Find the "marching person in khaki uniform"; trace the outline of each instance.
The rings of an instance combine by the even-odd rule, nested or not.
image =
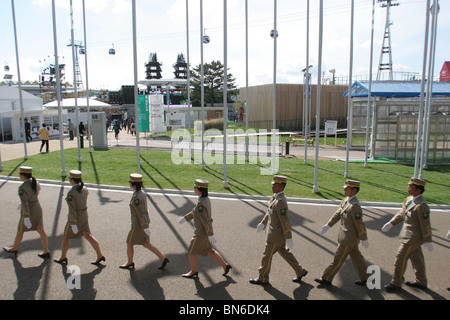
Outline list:
[[[422,243],[430,252],[433,250],[430,220],[430,210],[422,194],[425,190],[426,181],[413,177],[409,180],[408,192],[409,196],[404,201],[401,210],[387,223],[382,227],[382,231],[386,232],[396,225],[403,221],[404,223],[400,235],[401,245],[398,249],[394,265],[394,273],[390,284],[384,287],[389,291],[394,291],[400,289],[404,280],[403,276],[406,268],[407,260],[410,259],[415,272],[416,280],[413,282],[407,281],[406,284],[413,287],[422,288],[427,288],[427,282],[424,256],[421,247]]]
[[[8,248],[6,247],[2,248],[7,252],[17,254],[19,246],[23,238],[24,233],[30,231],[36,231],[39,233],[44,250],[41,254],[37,254],[40,258],[49,258],[50,254],[48,248],[48,238],[43,227],[43,222],[42,209],[39,202],[38,196],[41,189],[40,185],[36,179],[32,175],[32,167],[22,166],[19,171],[21,181],[23,181],[22,185],[19,187],[18,192],[21,202],[20,207],[21,216],[19,222],[17,232],[13,246]]]
[[[87,199],[89,192],[82,180],[82,172],[77,170],[71,170],[69,173],[70,183],[72,186],[65,199],[68,205],[69,211],[68,216],[68,220],[65,227],[62,243],[61,255],[60,259],[54,261],[60,264],[68,264],[67,254],[70,243],[70,239],[84,237],[92,246],[96,252],[97,256],[97,260],[90,262],[93,264],[99,266],[101,261],[106,261],[105,257],[102,255],[98,241],[91,235],[88,219],[87,206]]]
[[[268,210],[263,219],[257,226],[257,232],[261,231],[267,226],[266,241],[265,248],[258,277],[250,280],[251,284],[264,284],[269,283],[269,274],[271,269],[272,257],[277,252],[282,256],[295,271],[296,277],[292,279],[295,282],[300,283],[301,280],[308,272],[300,266],[290,249],[293,248],[291,229],[288,213],[288,206],[284,191],[288,177],[275,175],[272,182],[272,190],[274,194],[269,202]]]
[[[134,245],[142,245],[156,255],[160,259],[161,263],[159,269],[163,269],[169,261],[158,249],[150,243],[150,237],[151,232],[149,226],[150,220],[147,208],[147,201],[146,196],[142,188],[142,174],[134,173],[129,176],[130,189],[134,190],[129,206],[130,206],[131,220],[131,229],[128,234],[126,242],[127,242],[127,256],[128,260],[126,264],[119,266],[119,268],[126,269],[135,269],[135,263],[133,262],[134,250]]]
[[[194,186],[195,194],[199,196],[198,201],[193,210],[177,221],[181,224],[187,221],[194,220],[194,235],[192,239],[188,250],[191,269],[188,273],[182,275],[182,277],[189,278],[198,277],[197,264],[197,253],[204,256],[209,255],[224,268],[223,276],[227,275],[231,268],[231,265],[227,264],[219,253],[212,248],[211,242],[215,243],[216,241],[214,235],[212,223],[213,221],[210,199],[208,197],[208,188],[209,182],[201,179],[197,179]]]
[[[359,191],[360,187],[360,182],[355,180],[346,180],[344,188],[345,198],[343,199],[339,208],[325,225],[321,228],[321,234],[325,234],[328,230],[340,220],[341,225],[338,237],[338,246],[332,263],[325,270],[321,278],[314,279],[317,283],[328,286],[331,285],[333,279],[341,267],[348,255],[350,255],[353,264],[361,280],[356,280],[355,284],[365,286],[368,278],[367,269],[367,265],[364,258],[358,248],[359,241],[361,240],[364,247],[366,248],[369,246],[366,229],[363,220],[363,215],[361,207],[356,195]]]

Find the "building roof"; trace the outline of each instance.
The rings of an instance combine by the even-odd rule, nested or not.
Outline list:
[[[372,82],[371,87],[371,96],[393,98],[420,97],[421,89],[421,82],[419,81],[410,82],[400,81],[382,81],[380,82]],[[450,96],[450,82],[433,82],[432,87],[432,91],[433,97],[441,97]],[[369,90],[369,81],[365,82],[355,82],[351,88],[351,97],[367,97]],[[348,90],[344,93],[344,97],[348,97]],[[426,94],[426,83],[425,85],[424,94]]]
[[[17,86],[0,86],[0,100],[18,100],[20,99],[19,94],[19,87]],[[27,92],[22,89],[22,99],[25,100],[29,100],[42,101],[42,99],[32,94]]]
[[[159,86],[163,87],[172,86],[172,87],[177,86],[187,86],[187,79],[152,79],[148,80],[142,80],[137,83],[139,84],[149,86]]]
[[[90,98],[89,101],[89,106],[92,107],[110,107],[111,105],[92,98]],[[61,102],[61,106],[66,108],[69,107],[76,107],[75,102],[75,98],[68,98],[66,99],[62,99]],[[77,98],[77,106],[80,107],[86,107],[87,105],[87,99],[84,97],[79,97],[81,98]],[[45,108],[51,107],[50,108],[59,106],[56,99],[55,101],[53,101],[43,105],[44,109]]]

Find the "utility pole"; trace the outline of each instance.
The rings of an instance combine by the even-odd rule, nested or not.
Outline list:
[[[393,81],[392,66],[392,54],[390,32],[390,26],[392,23],[390,19],[390,8],[393,6],[398,6],[400,3],[393,3],[394,0],[377,0],[378,3],[384,3],[380,5],[382,8],[386,8],[386,19],[384,33],[383,41],[382,45],[377,76],[377,81],[381,81],[381,74],[384,70],[389,72],[389,80]],[[385,56],[387,56],[387,63],[385,57]]]

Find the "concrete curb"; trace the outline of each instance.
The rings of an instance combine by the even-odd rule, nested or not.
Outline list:
[[[209,192],[209,196],[217,198],[246,200],[261,201],[268,201],[271,196],[234,194],[230,194],[215,192]],[[296,203],[334,205],[340,205],[341,200],[316,199],[308,198],[303,198],[287,197],[288,202]],[[182,195],[193,196],[195,195],[194,191],[171,189],[143,188],[148,193],[159,193],[167,195],[173,194],[176,195]],[[400,209],[402,204],[401,203],[397,203],[361,201],[361,205],[364,207],[398,208]],[[130,191],[129,187],[125,186],[105,185],[101,185],[89,183],[85,183],[86,187],[94,189],[102,189],[124,191]],[[59,185],[70,186],[69,182],[64,182],[53,180],[39,179],[40,183]],[[429,204],[430,209],[435,210],[450,210],[450,205]],[[12,177],[0,175],[0,180],[11,181],[20,181],[19,177]]]

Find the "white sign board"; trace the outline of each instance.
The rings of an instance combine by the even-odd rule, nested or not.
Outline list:
[[[150,95],[150,131],[153,133],[158,133],[165,132],[164,125],[164,106],[162,98],[162,95],[157,94],[155,95]]]
[[[337,144],[337,121],[331,120],[326,120],[325,123],[325,127],[324,142],[325,146],[326,144],[326,139],[327,135],[335,135],[335,147]]]

